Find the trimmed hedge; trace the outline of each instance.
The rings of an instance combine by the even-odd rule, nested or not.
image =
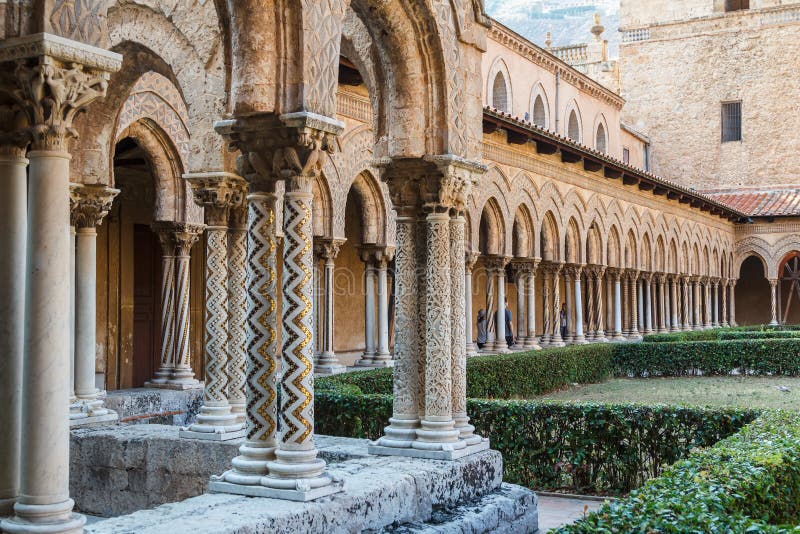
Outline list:
[[[771,339],[800,338],[800,331],[792,329],[780,330],[773,329],[765,330],[737,329],[724,328],[722,329],[715,329],[659,334],[650,334],[643,337],[643,341],[647,343],[653,343],[699,341],[734,340],[747,339]]]
[[[616,373],[621,375],[642,377],[651,376],[687,376],[700,374],[723,375],[736,371],[745,374],[796,376],[800,374],[800,339],[746,339],[744,340],[704,341],[669,343],[633,343],[616,345],[615,358]]]
[[[607,504],[584,519],[558,530],[562,534],[577,534],[603,532],[679,533],[692,532],[771,533],[800,532],[800,527],[790,525],[800,523],[800,413],[771,412],[763,415],[738,433],[707,449],[693,452],[688,458],[669,467],[661,476],[646,483],[626,499]]]

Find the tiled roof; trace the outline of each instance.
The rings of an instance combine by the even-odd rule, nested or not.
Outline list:
[[[784,187],[767,189],[745,188],[705,191],[706,195],[736,210],[753,217],[784,216],[800,216],[800,187]]]

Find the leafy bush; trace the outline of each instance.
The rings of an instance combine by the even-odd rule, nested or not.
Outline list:
[[[720,328],[704,330],[656,334],[650,334],[643,337],[643,342],[650,343],[727,340],[750,339],[767,339],[790,338],[800,338],[800,331],[794,329],[794,326],[783,326],[781,330],[776,327],[768,329],[754,329],[754,327]]]
[[[680,376],[701,374],[722,375],[736,371],[750,374],[795,376],[800,374],[800,339],[745,339],[739,340],[624,344],[616,345],[615,362],[618,374],[625,376]]]
[[[800,527],[788,526],[800,522],[800,413],[771,412],[763,415],[736,434],[707,449],[693,452],[688,458],[671,466],[658,478],[649,481],[626,499],[605,505],[585,519],[557,531],[562,534],[609,532],[658,532],[667,533],[702,532],[738,532],[757,533],[800,532]]]

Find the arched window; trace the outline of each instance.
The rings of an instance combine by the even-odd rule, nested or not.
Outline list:
[[[533,123],[538,126],[542,128],[546,128],[547,126],[546,122],[547,122],[545,105],[541,95],[537,95],[534,103],[533,110]]]
[[[581,142],[580,135],[580,126],[577,114],[575,110],[572,110],[570,113],[568,123],[568,137],[577,142]]]
[[[495,77],[493,84],[492,95],[492,106],[501,111],[508,111],[508,95],[505,77],[502,72],[498,72]]]
[[[596,150],[603,152],[607,152],[607,141],[605,129],[603,123],[599,123],[597,129],[596,133],[595,146]]]

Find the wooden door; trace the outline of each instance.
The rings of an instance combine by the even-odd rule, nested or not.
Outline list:
[[[134,298],[133,323],[133,358],[132,387],[139,387],[152,378],[160,363],[160,282],[161,278],[160,255],[160,246],[157,238],[148,225],[138,225],[134,226],[133,253],[134,281],[133,294]]]

